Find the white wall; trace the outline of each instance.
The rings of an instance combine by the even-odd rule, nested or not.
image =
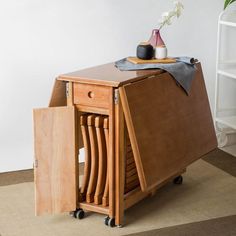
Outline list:
[[[148,39],[152,29],[156,27],[161,13],[172,8],[172,0],[128,0],[124,1],[110,0],[89,0],[85,1],[79,0],[5,0],[1,0],[0,5],[0,141],[0,172],[22,169],[31,168],[33,161],[33,153],[32,108],[37,107],[47,107],[54,79],[59,74],[116,60],[126,56],[135,54],[136,45],[140,42]],[[223,6],[223,0],[183,0],[185,7],[184,13],[178,21],[163,30],[162,34],[171,55],[187,55],[197,57],[202,63],[211,105],[213,105],[214,91],[216,46],[217,18]],[[103,51],[105,45],[107,49]]]

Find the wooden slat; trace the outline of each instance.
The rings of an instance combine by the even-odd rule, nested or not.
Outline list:
[[[133,153],[129,137],[126,125],[125,128],[125,149],[126,157],[125,176],[125,193],[129,192],[136,188],[138,185],[139,187],[139,181],[137,173],[136,165],[134,159]]]
[[[127,148],[126,155],[128,159],[130,157],[133,158],[133,153],[132,148]]]
[[[130,176],[126,176],[125,182],[128,184],[131,182],[136,181],[134,180],[138,180],[138,176],[136,172],[135,174],[134,174]]]
[[[132,148],[130,143],[128,146],[127,144],[127,152],[132,152]]]
[[[108,166],[107,164],[106,177],[106,182],[103,196],[102,201],[102,205],[104,206],[108,206],[109,202],[109,185],[108,170]],[[108,159],[109,155],[108,150],[109,152],[109,131],[108,127],[109,129],[109,124],[108,117],[104,118],[104,124],[103,128],[104,128],[105,139],[107,155],[106,154],[107,159],[107,163],[108,163]]]
[[[195,78],[192,82],[190,95],[188,97],[183,89],[176,85],[176,81],[167,73],[166,73],[124,86],[119,88],[127,125],[134,155],[136,165],[142,190],[146,191],[150,190],[176,173],[179,169],[183,169],[203,155],[217,147],[215,132],[203,77],[200,65],[199,63]]]
[[[77,143],[75,131],[76,125],[75,112],[74,107],[52,107],[54,108],[36,109],[34,111],[34,128],[35,150],[35,165],[34,163],[36,202],[36,215],[40,215],[44,213],[53,213],[68,212],[76,209],[77,193],[77,177],[80,173],[77,173],[78,159],[77,157],[78,151],[76,151]]]
[[[89,115],[87,119],[88,128],[90,141],[91,149],[91,170],[90,174],[89,183],[86,196],[86,202],[90,203],[94,201],[94,195],[96,187],[97,182],[98,166],[98,147],[96,134],[95,127],[95,115]]]
[[[127,157],[126,162],[127,166],[128,165],[134,162],[134,159],[132,155],[131,157]]]
[[[127,138],[127,147],[131,147],[131,143],[129,138]]]
[[[81,200],[84,201],[86,198],[86,194],[89,182],[90,173],[91,169],[91,147],[90,142],[88,129],[87,122],[87,116],[89,115],[81,115],[80,118],[80,123],[82,134],[83,141],[84,147],[85,156],[84,173],[83,182],[80,191],[81,196]]]
[[[126,170],[126,174],[125,172],[126,178],[131,176],[137,173],[137,171],[135,167],[134,169],[132,169],[129,171]]]
[[[96,189],[94,197],[94,203],[97,204],[101,204],[102,202],[102,198],[105,186],[106,179],[107,165],[107,159],[106,155],[107,155],[106,149],[105,136],[103,128],[104,116],[103,118],[100,114],[99,116],[96,116],[95,121],[96,132],[98,143],[98,177]]]
[[[126,166],[126,171],[129,171],[133,169],[136,169],[136,166],[135,162],[132,162],[132,163]]]

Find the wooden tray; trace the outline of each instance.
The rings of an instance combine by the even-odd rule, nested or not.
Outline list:
[[[127,60],[132,63],[137,64],[142,64],[157,63],[175,63],[176,61],[177,60],[173,58],[157,59],[143,60],[136,57],[128,57]]]

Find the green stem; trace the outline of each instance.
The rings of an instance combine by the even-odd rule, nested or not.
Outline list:
[[[225,0],[224,6],[224,10],[231,4],[236,1],[236,0]]]

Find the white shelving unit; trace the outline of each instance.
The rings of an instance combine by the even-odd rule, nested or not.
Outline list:
[[[220,100],[219,93],[219,82],[220,78],[223,82],[228,84],[229,80],[234,80],[235,84],[236,82],[236,58],[235,56],[235,60],[228,60],[222,59],[221,50],[222,44],[221,46],[222,32],[223,27],[228,27],[235,28],[235,35],[236,33],[236,10],[232,10],[228,11],[225,11],[220,14],[218,22],[217,50],[216,71],[216,85],[215,104],[214,117],[215,121],[216,129],[220,130],[219,125],[220,124],[228,127],[234,130],[230,132],[236,132],[236,101],[234,101],[235,107],[232,108],[231,112],[229,108],[220,108],[219,105],[219,98]],[[235,48],[235,44],[231,45],[227,45],[230,46],[228,47]],[[236,90],[235,93],[236,95]]]

